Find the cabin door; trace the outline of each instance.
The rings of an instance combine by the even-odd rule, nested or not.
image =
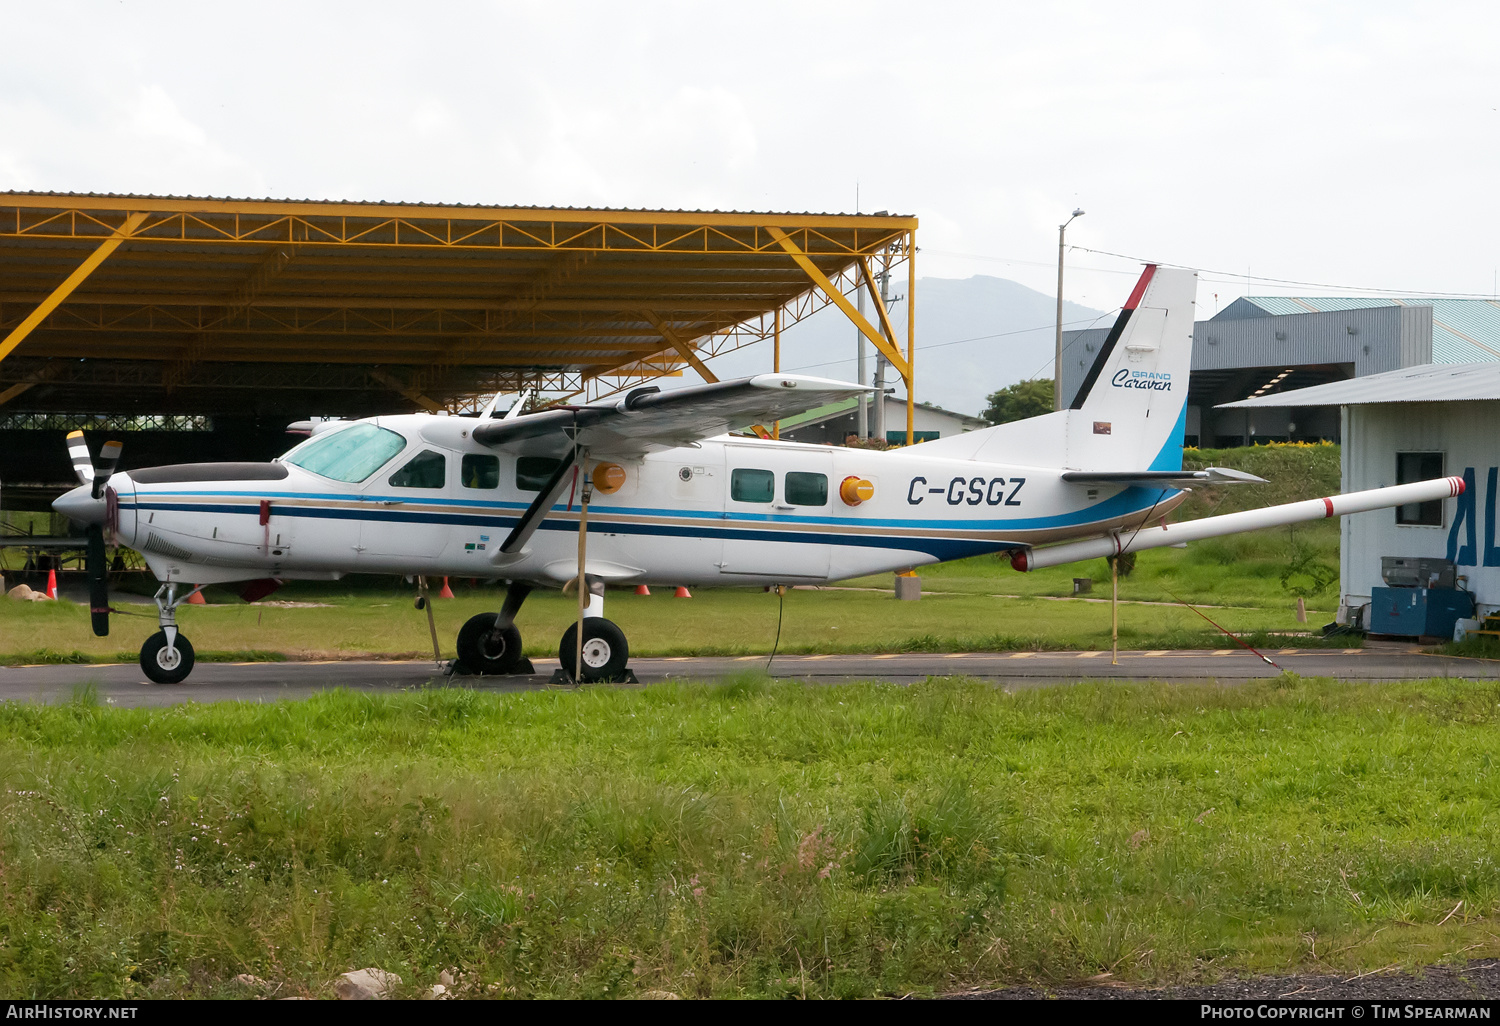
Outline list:
[[[832,459],[830,452],[755,445],[727,445],[726,450],[725,512],[726,532],[720,568],[724,577],[769,578],[780,583],[827,580],[830,564],[830,546],[826,540],[833,498]]]

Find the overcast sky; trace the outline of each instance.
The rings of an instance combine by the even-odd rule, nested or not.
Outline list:
[[[1315,291],[1244,282],[1243,274],[1387,289],[1491,293],[1496,282],[1498,8],[1492,4],[1272,3],[648,3],[169,3],[0,1],[0,188],[551,205],[846,211],[886,209],[921,217],[919,274],[950,277],[992,273],[1052,293],[1058,224],[1075,205],[1088,211],[1068,232],[1075,245],[1211,269],[1200,292],[1200,316],[1240,294]],[[1104,310],[1118,305],[1135,271],[1131,261],[1073,250],[1067,297]]]

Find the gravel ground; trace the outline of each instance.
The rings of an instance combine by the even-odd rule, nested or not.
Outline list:
[[[1303,975],[1227,979],[1214,984],[1147,989],[1116,983],[1105,977],[1074,986],[1050,988],[1021,987],[947,995],[957,999],[1158,999],[1231,1001],[1254,1000],[1377,1000],[1432,1001],[1500,999],[1500,962],[1485,961],[1456,966],[1432,966],[1415,973],[1392,968],[1354,977],[1326,975]]]

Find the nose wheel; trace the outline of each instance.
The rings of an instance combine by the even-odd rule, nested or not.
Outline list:
[[[177,598],[177,585],[168,583],[162,586],[155,595],[161,629],[143,644],[139,659],[142,670],[151,681],[160,684],[176,684],[186,679],[194,666],[195,656],[191,643],[180,633],[176,623],[175,610],[178,605],[200,591],[201,587],[193,589],[181,598]]]
[[[151,681],[158,684],[176,684],[186,679],[194,666],[195,654],[191,644],[181,633],[177,634],[174,644],[169,645],[166,631],[159,631],[148,639],[142,646],[139,659],[142,670]]]

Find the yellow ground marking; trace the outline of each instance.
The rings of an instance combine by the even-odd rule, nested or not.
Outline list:
[[[1356,655],[1361,654],[1365,651],[1362,649],[1346,649],[1341,652],[1347,655]]]
[[[1010,658],[1017,659],[1021,659],[1030,658],[1035,655],[1035,653],[1029,652],[1015,652],[1011,654]]]
[[[1168,654],[1166,650],[1154,650],[1145,652],[1144,655],[1148,657],[1156,657],[1163,656]]]
[[[1280,649],[1277,654],[1282,655],[1286,655],[1297,654],[1301,651],[1297,649]]]
[[[942,657],[948,659],[962,658],[967,657],[973,653],[948,653]]]
[[[1234,654],[1236,650],[1214,650],[1211,654],[1214,656],[1228,656]]]
[[[1085,651],[1077,654],[1077,658],[1093,658],[1101,656],[1103,652],[1097,651]]]
[[[896,653],[894,654],[887,654],[877,655],[875,658],[879,660],[885,660],[897,658],[899,657],[900,653]]]

